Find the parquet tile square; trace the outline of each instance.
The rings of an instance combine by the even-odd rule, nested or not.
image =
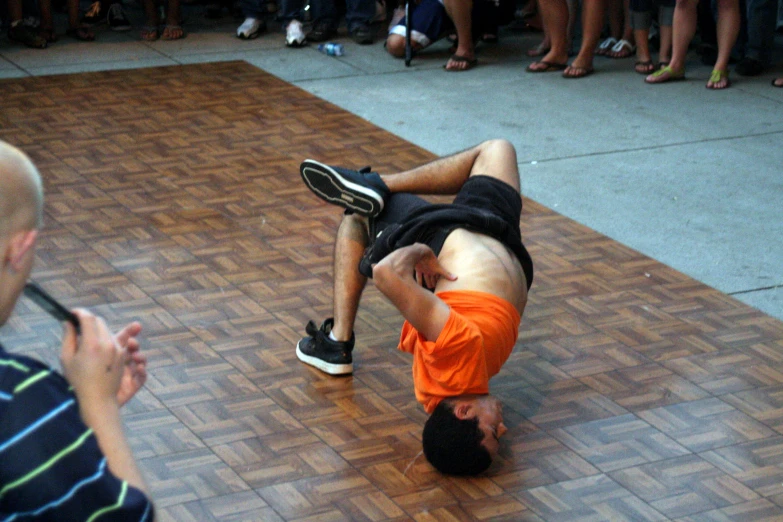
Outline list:
[[[687,455],[672,459],[617,471],[610,473],[611,478],[638,496],[658,511],[671,518],[683,517],[710,510],[739,504],[758,499],[759,495],[697,455]]]
[[[762,439],[775,435],[772,430],[717,398],[709,398],[701,400],[639,412],[638,416],[694,453],[727,445]]]
[[[676,522],[774,522],[783,519],[783,510],[778,506],[765,499],[758,499],[746,503],[706,512],[676,520]]]
[[[645,463],[686,455],[690,452],[667,436],[632,414],[628,414],[555,430],[552,432],[553,436],[578,453],[584,458],[604,472],[612,471]]]
[[[601,520],[624,521],[666,521],[666,517],[605,475],[602,474],[531,489],[519,494],[519,498],[543,519],[551,522],[568,521],[596,521]]]
[[[332,314],[333,240],[342,212],[316,199],[301,182],[297,166],[306,158],[387,172],[406,169],[432,159],[433,155],[244,62],[231,62],[0,81],[0,138],[25,149],[42,171],[47,199],[33,277],[67,306],[89,306],[115,326],[137,319],[143,323],[142,341],[149,357],[149,384],[124,408],[128,435],[164,521],[314,520],[520,521],[641,520],[783,520],[780,450],[783,421],[783,324],[527,198],[520,226],[537,271],[515,350],[491,387],[503,403],[508,432],[489,473],[472,479],[444,477],[434,471],[419,452],[425,414],[412,393],[411,356],[396,350],[402,317],[371,283],[364,294],[355,327],[354,376],[334,379],[298,362],[293,349],[308,320],[320,321]],[[57,366],[61,326],[24,299],[2,331],[3,345]]]
[[[724,401],[757,420],[773,428],[779,433],[783,433],[783,385],[774,386],[744,391],[737,393],[727,395],[722,397]]]

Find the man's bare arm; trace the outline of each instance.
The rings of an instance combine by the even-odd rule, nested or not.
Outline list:
[[[450,309],[447,304],[431,292],[419,285],[423,281],[432,289],[441,276],[453,281],[457,277],[443,268],[432,250],[424,244],[417,243],[400,249],[391,253],[373,267],[373,279],[377,287],[395,306],[412,326],[428,340],[435,342],[450,316]]]

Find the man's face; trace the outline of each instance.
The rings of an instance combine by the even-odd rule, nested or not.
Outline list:
[[[5,324],[11,314],[28,278],[32,270],[34,255],[34,246],[26,251],[19,264],[13,269],[6,264],[3,269],[2,279],[4,283],[0,297],[0,325]]]
[[[468,401],[469,407],[465,413],[465,418],[476,418],[479,424],[479,428],[484,434],[484,438],[482,444],[493,457],[497,454],[499,447],[499,440],[508,430],[503,422],[502,409],[502,404],[497,398],[487,395],[483,395],[464,400]]]

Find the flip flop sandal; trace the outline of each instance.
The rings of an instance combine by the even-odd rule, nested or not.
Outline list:
[[[772,80],[771,85],[776,88],[783,88],[783,79],[779,78]],[[779,83],[775,83],[779,81],[781,82]]]
[[[722,71],[717,69],[712,71],[710,78],[708,82],[705,86],[707,89],[716,90],[720,90],[725,89],[731,86],[731,82],[729,79],[729,75],[728,71]],[[724,80],[727,81],[723,87],[717,87],[716,84]]]
[[[567,64],[562,64],[553,62],[545,61],[538,61],[530,64],[526,69],[527,72],[534,73],[540,73],[560,71],[564,70],[567,66]],[[545,65],[545,68],[537,69],[531,67],[536,64],[541,64]]]
[[[610,58],[619,59],[627,58],[633,56],[636,50],[636,46],[631,44],[630,42],[624,39],[621,39],[615,44],[607,54]]]
[[[462,72],[467,71],[471,69],[476,66],[478,62],[477,58],[470,59],[465,57],[454,54],[450,57],[449,61],[460,63],[465,63],[466,67],[461,69],[457,68],[453,68],[451,69],[447,68],[448,62],[442,66],[447,72]]]
[[[648,75],[655,72],[655,66],[651,60],[645,61],[637,61],[634,66],[634,69],[636,73],[644,75]]]
[[[609,37],[600,44],[596,50],[595,54],[600,56],[604,56],[608,54],[612,49],[614,45],[619,41],[613,37]]]
[[[652,84],[667,83],[666,82],[683,80],[685,77],[684,69],[680,71],[675,71],[668,65],[655,72],[645,78],[645,83]]]

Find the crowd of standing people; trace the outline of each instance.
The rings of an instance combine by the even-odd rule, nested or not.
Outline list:
[[[702,62],[713,67],[705,87],[715,90],[730,87],[729,65],[741,76],[759,76],[773,66],[775,36],[780,17],[778,0],[564,0],[528,0],[523,5],[513,0],[411,0],[411,23],[406,23],[403,0],[280,0],[280,4],[273,0],[137,0],[145,15],[140,35],[144,41],[184,39],[182,4],[200,2],[208,20],[232,15],[240,22],[235,33],[239,39],[255,39],[268,31],[267,20],[279,22],[288,47],[304,47],[308,42],[319,43],[339,37],[338,30],[343,20],[348,36],[361,46],[375,43],[380,32],[379,23],[387,27],[384,46],[393,57],[404,57],[408,26],[413,54],[446,37],[452,42],[451,55],[443,67],[448,71],[465,71],[477,66],[476,43],[497,43],[499,27],[508,24],[520,30],[541,31],[542,41],[526,54],[536,59],[525,69],[531,73],[561,72],[564,78],[577,79],[594,74],[594,57],[603,56],[615,59],[635,58],[632,70],[645,76],[647,84],[661,84],[685,78],[686,56],[697,33]],[[96,0],[88,5],[77,0],[7,0],[0,10],[11,41],[40,49],[59,39],[53,23],[53,11],[67,13],[66,35],[81,41],[95,40],[95,27],[103,24],[118,32],[132,29],[121,0]],[[783,79],[773,81],[774,87],[783,87]]]

